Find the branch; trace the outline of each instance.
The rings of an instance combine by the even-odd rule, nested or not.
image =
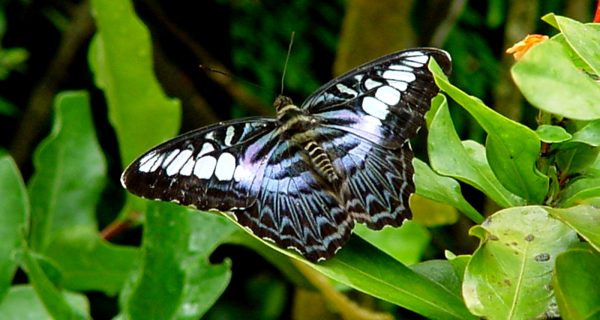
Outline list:
[[[11,144],[10,151],[16,162],[21,167],[29,157],[34,143],[37,139],[43,126],[48,120],[53,98],[60,84],[66,77],[75,55],[78,51],[80,47],[84,45],[93,33],[95,28],[90,14],[89,1],[85,0],[75,8],[71,22],[63,34],[58,50],[52,60],[46,72],[39,82],[34,88],[30,96],[30,99],[19,124],[19,126]]]
[[[232,74],[224,65],[217,60],[206,50],[190,37],[185,31],[181,29],[162,13],[162,10],[156,5],[154,1],[145,1],[149,9],[156,18],[180,41],[188,46],[188,47],[198,58],[202,64],[221,71],[226,74]],[[267,107],[260,99],[253,95],[232,78],[223,76],[214,72],[207,72],[206,75],[214,82],[220,85],[230,96],[256,115],[272,115],[272,108]]]

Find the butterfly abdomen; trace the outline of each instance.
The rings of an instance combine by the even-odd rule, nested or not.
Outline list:
[[[305,144],[304,149],[306,152],[317,172],[331,184],[336,188],[339,183],[340,179],[332,164],[331,160],[329,156],[322,147],[315,142],[311,141]]]

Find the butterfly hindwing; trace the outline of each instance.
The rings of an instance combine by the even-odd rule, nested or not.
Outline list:
[[[339,190],[340,197],[346,212],[357,222],[365,223],[371,229],[382,229],[385,225],[400,226],[404,220],[411,217],[411,213],[408,203],[408,198],[414,191],[412,159],[412,152],[408,144],[398,149],[383,148],[369,140],[341,130],[325,127],[318,129],[320,143],[328,154],[337,173],[342,179]]]
[[[187,133],[154,148],[132,163],[122,175],[122,184],[131,192],[144,198],[175,202],[185,205],[190,205],[203,210],[213,209],[225,211],[234,208],[243,208],[251,206],[255,202],[261,182],[261,178],[274,140],[275,121],[267,118],[248,118],[250,119],[224,122]]]
[[[350,235],[354,224],[352,217],[348,215],[340,199],[331,186],[326,184],[316,172],[307,158],[301,147],[290,141],[281,141],[274,150],[265,169],[256,205],[244,210],[233,211],[239,223],[251,229],[257,236],[271,241],[283,248],[294,249],[312,261],[329,258],[346,242]]]

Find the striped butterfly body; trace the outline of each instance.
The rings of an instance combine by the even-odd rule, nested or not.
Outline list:
[[[153,148],[130,165],[121,176],[122,185],[132,193],[145,198],[174,202],[199,209],[225,212],[257,236],[270,241],[283,248],[293,249],[312,261],[324,260],[333,256],[347,241],[356,221],[377,230],[387,225],[398,226],[412,215],[407,200],[414,191],[412,160],[413,156],[409,142],[424,122],[424,115],[438,90],[427,67],[428,60],[434,57],[447,75],[451,69],[451,58],[445,51],[432,48],[417,48],[388,55],[361,66],[327,83],[308,98],[301,106],[295,106],[288,97],[279,96],[274,103],[277,113],[277,118],[255,117],[223,122],[189,132]]]

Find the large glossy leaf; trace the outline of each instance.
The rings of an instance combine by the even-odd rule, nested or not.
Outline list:
[[[1,301],[11,285],[18,263],[15,258],[16,251],[23,247],[23,240],[28,228],[27,219],[29,215],[29,202],[26,188],[16,164],[8,154],[0,154],[0,240],[0,281],[0,301]]]
[[[472,115],[475,119],[487,133],[486,152],[488,162],[498,180],[511,192],[523,198],[527,199],[529,203],[541,203],[546,195],[548,188],[549,179],[537,170],[536,163],[540,149],[540,141],[535,132],[523,125],[509,119],[501,115],[485,105],[481,100],[467,94],[451,84],[440,70],[434,66],[432,70],[437,85],[454,100]]]
[[[428,279],[416,273],[387,255],[383,254],[358,238],[352,238],[351,245],[341,250],[335,258],[321,264],[311,265],[324,274],[335,280],[368,294],[412,310],[428,318],[441,319],[469,319],[474,318],[466,309],[461,299],[453,294],[451,290],[436,282]]]
[[[600,75],[600,30],[597,24],[583,24],[575,20],[566,17],[549,14],[541,18],[559,29],[570,47],[587,65],[592,70],[598,75]]]
[[[35,292],[34,288],[29,285],[18,285],[11,287],[5,299],[0,304],[0,319],[7,319],[32,320],[49,319],[54,319]],[[77,293],[65,292],[65,298],[67,303],[77,309],[82,314],[89,314],[89,304],[85,295]]]
[[[279,248],[270,243],[260,240],[254,236],[250,236],[247,232],[237,232],[233,235],[243,235],[246,239],[236,242],[250,247],[259,252],[266,252],[267,256],[273,255],[275,251],[304,263],[331,278],[345,285],[378,298],[411,310],[429,318],[438,319],[473,319],[460,298],[443,285],[420,275],[359,237],[351,237],[350,241],[330,260],[315,264],[306,261],[293,252]],[[273,250],[266,250],[268,246]]]
[[[238,228],[221,216],[212,213],[200,212],[168,203],[150,203],[148,207],[142,247],[143,257],[139,267],[132,276],[121,296],[122,314],[128,318],[141,319],[152,317],[158,319],[197,319],[208,310],[225,289],[231,276],[229,260],[213,266],[208,259],[213,250]]]
[[[153,72],[150,36],[147,29],[136,15],[131,2],[127,0],[92,0],[91,4],[97,28],[89,54],[89,61],[95,76],[96,85],[103,90],[108,102],[109,118],[117,134],[122,163],[124,167],[150,147],[178,133],[180,121],[180,109],[178,101],[166,97],[159,85]]]
[[[51,133],[40,145],[35,152],[34,157],[35,172],[29,183],[32,216],[30,245],[34,250],[42,252],[52,240],[54,235],[65,228],[78,227],[84,228],[91,232],[95,233],[97,228],[95,217],[96,204],[99,198],[105,181],[106,171],[106,164],[100,147],[96,139],[88,99],[88,95],[84,92],[67,92],[58,95],[55,100],[54,111],[55,116]]]
[[[468,218],[477,223],[481,223],[484,219],[482,215],[468,203],[462,195],[461,189],[459,183],[452,178],[443,176],[436,173],[425,163],[415,157],[413,164],[415,171],[414,179],[416,187],[416,193],[424,197],[440,202],[449,204],[456,208],[465,214]]]
[[[550,216],[545,207],[531,206],[505,209],[487,218],[483,225],[472,228],[471,233],[481,239],[480,247],[475,251],[467,267],[463,287],[463,295],[468,307],[474,314],[490,319],[529,319],[552,313],[553,296],[551,280],[554,261],[558,255],[579,242],[576,233],[566,225]]]
[[[596,319],[600,318],[600,287],[598,284],[598,270],[600,270],[600,256],[598,252],[577,249],[568,251],[559,255],[556,260],[556,265],[554,273],[553,285],[561,315],[563,319]]]
[[[596,250],[600,252],[600,210],[598,207],[590,205],[582,205],[564,209],[551,208],[547,209],[552,216],[562,221],[575,230],[578,234],[589,242]]]
[[[486,159],[484,148],[473,141],[462,143],[459,138],[453,126],[448,109],[447,104],[443,103],[434,115],[429,129],[428,144],[428,149],[431,167],[439,174],[452,177],[464,182],[480,190],[502,207],[507,207],[525,204],[525,200],[508,191],[498,180],[489,166]]]
[[[549,40],[535,46],[518,62],[513,67],[511,72],[516,84],[530,103],[541,110],[572,119],[585,120],[592,120],[600,118],[600,108],[597,107],[597,103],[600,99],[600,86],[586,74],[576,67],[563,46],[554,40]]]

